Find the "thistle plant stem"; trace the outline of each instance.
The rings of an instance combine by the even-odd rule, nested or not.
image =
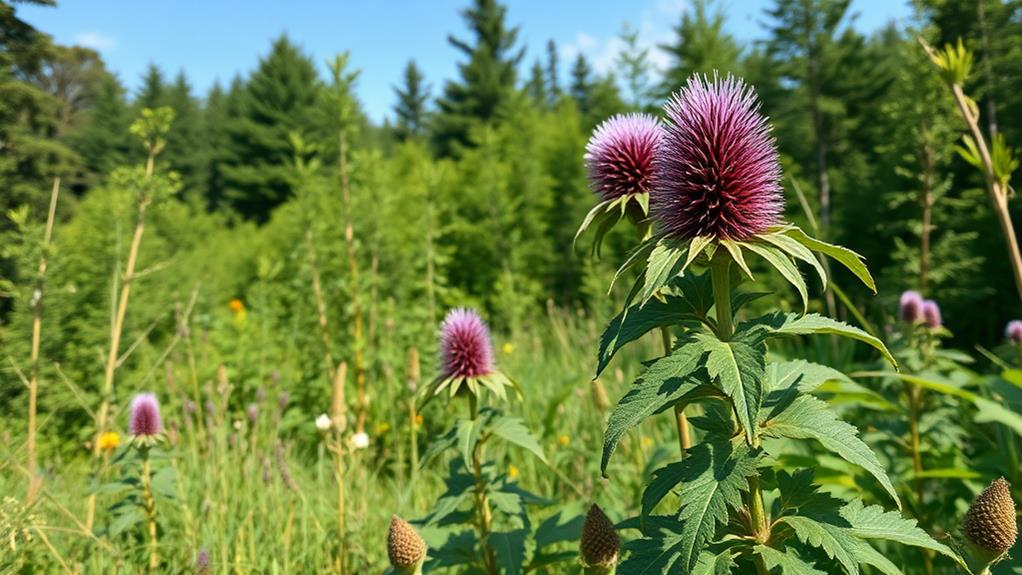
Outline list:
[[[923,483],[921,476],[923,469],[921,457],[921,445],[919,429],[919,418],[921,405],[921,390],[916,384],[908,384],[910,414],[910,445],[914,472],[917,503],[921,506],[924,494]]]
[[[491,531],[492,517],[486,493],[486,484],[482,475],[482,452],[483,442],[478,440],[473,451],[472,470],[475,481],[475,505],[476,509],[479,535],[479,540],[484,550],[483,559],[485,572],[489,575],[498,575],[494,553],[487,541]],[[475,394],[469,393],[469,404],[471,420],[475,421],[478,417],[478,400]]]
[[[718,247],[711,261],[710,268],[716,314],[716,334],[721,341],[728,341],[734,334],[733,316],[731,302],[730,269],[732,258],[726,250]],[[762,493],[758,475],[754,475],[749,478],[749,497],[748,504],[752,534],[759,543],[764,544],[770,539],[770,529],[764,506]],[[765,575],[769,572],[761,556],[756,555],[755,562],[759,575]]]
[[[674,406],[674,410],[680,450],[683,459],[687,451],[691,446],[691,438],[690,431],[683,405],[679,403]],[[669,327],[661,327],[661,334],[665,355],[670,355],[672,350],[672,336]]]
[[[344,552],[347,547],[346,542],[346,519],[345,476],[346,470],[345,468],[342,435],[340,431],[335,432],[336,449],[334,454],[335,462],[335,470],[337,485],[338,501],[337,505],[338,523],[339,550],[338,557],[338,572],[342,575],[346,574],[346,565],[344,557]]]
[[[30,360],[31,372],[29,386],[29,401],[27,447],[27,460],[29,479],[27,501],[30,505],[37,495],[41,481],[37,474],[38,464],[36,445],[36,423],[39,374],[39,363],[42,316],[42,299],[47,268],[47,253],[50,243],[54,224],[56,207],[60,189],[60,177],[54,177],[43,243],[37,272],[35,289],[32,300],[33,314]]]
[[[155,502],[152,491],[151,478],[151,469],[149,457],[149,447],[142,447],[140,451],[142,462],[141,480],[143,493],[143,504],[147,519],[147,530],[149,541],[149,555],[148,566],[150,571],[155,572],[159,567],[157,528]]]

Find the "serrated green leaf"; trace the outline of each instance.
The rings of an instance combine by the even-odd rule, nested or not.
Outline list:
[[[766,354],[765,333],[762,329],[738,331],[729,341],[722,341],[712,334],[700,333],[695,335],[696,346],[707,354],[705,362],[708,374],[732,401],[748,442],[753,442],[763,397],[763,381],[765,374],[765,358]]]
[[[447,449],[452,447],[458,443],[458,423],[453,427],[440,436],[433,440],[422,455],[420,463],[420,468],[424,467],[438,455]]]
[[[600,202],[589,211],[578,229],[573,239],[573,245],[577,242],[579,238],[594,222],[598,222],[610,217],[621,218],[617,213],[610,209],[610,205],[614,202],[610,200]]]
[[[686,572],[679,569],[673,569],[679,558],[679,547],[683,544],[680,535],[667,531],[660,531],[656,536],[642,538],[625,543],[624,548],[630,552],[617,569],[617,575],[668,575]]]
[[[487,539],[488,545],[494,550],[500,573],[508,575],[520,575],[524,573],[524,567],[527,562],[527,558],[530,553],[531,542],[529,538],[529,532],[525,529],[517,529],[511,531],[490,533]]]
[[[692,307],[684,297],[667,296],[664,301],[653,299],[644,306],[637,304],[631,306],[613,318],[601,336],[596,375],[600,375],[617,352],[625,345],[639,338],[653,329],[677,324],[683,321],[696,318],[692,312]]]
[[[755,545],[754,552],[761,556],[768,569],[772,572],[775,568],[779,568],[780,575],[827,575],[826,573],[815,568],[815,566],[803,560],[794,550],[790,549],[782,551],[763,545]]]
[[[811,393],[828,381],[850,382],[846,375],[829,367],[801,360],[793,360],[781,363],[771,363],[767,365],[764,389],[765,397],[760,415],[761,423],[783,410],[799,395]]]
[[[840,516],[850,524],[849,531],[856,536],[863,539],[889,540],[897,543],[931,550],[946,556],[961,566],[966,566],[961,558],[947,546],[936,541],[918,526],[914,519],[906,519],[897,512],[884,510],[878,505],[864,506],[860,500],[852,500],[840,510]]]
[[[801,516],[787,516],[779,519],[778,522],[786,524],[793,529],[798,539],[808,545],[822,549],[829,557],[838,561],[850,575],[859,575],[858,561],[854,555],[858,545],[855,537],[837,525],[827,522],[819,522],[812,518]]]
[[[643,281],[643,285],[640,294],[640,303],[644,305],[650,300],[655,293],[665,286],[687,266],[687,262],[683,261],[687,246],[670,239],[660,239],[653,248],[649,255]]]
[[[475,420],[459,420],[456,425],[457,435],[457,444],[462,458],[466,465],[472,460],[476,445],[484,427],[490,418],[492,412],[484,411]]]
[[[875,282],[864,263],[864,258],[853,251],[843,247],[827,243],[811,237],[799,228],[793,226],[783,232],[811,250],[819,252],[837,261],[850,271],[872,291],[876,293]]]
[[[705,551],[700,552],[698,560],[690,575],[729,575],[731,572],[731,568],[735,566],[733,558],[733,553],[731,549],[725,549],[719,552]]]
[[[765,244],[748,242],[740,244],[760,256],[779,272],[786,281],[796,288],[801,298],[803,305],[803,314],[808,309],[808,289],[800,271],[790,257],[777,248]]]
[[[759,450],[754,451],[743,441],[718,440],[699,444],[689,450],[684,460],[671,463],[655,471],[652,479],[643,492],[641,517],[645,520],[664,497],[681,484],[683,490],[704,489],[711,483],[717,483],[722,492],[708,494],[732,498],[742,490],[747,489],[746,477],[755,473],[759,457]],[[681,506],[686,505],[687,494],[682,494]],[[737,505],[734,499],[729,499],[727,503]]]
[[[776,437],[795,439],[815,439],[824,447],[849,462],[862,468],[872,475],[884,488],[900,508],[900,500],[894,487],[882,466],[873,452],[858,436],[858,430],[853,426],[841,420],[829,408],[825,402],[808,395],[803,395],[796,398],[779,413],[766,421],[763,425],[766,434]]]
[[[815,270],[821,282],[822,289],[826,290],[828,282],[826,271],[819,259],[813,254],[811,250],[793,238],[782,233],[771,233],[760,236],[761,240],[771,244],[795,259],[811,265]]]
[[[695,393],[702,388],[707,387],[705,379],[697,374],[701,366],[702,350],[693,345],[686,345],[685,341],[681,341],[678,348],[670,355],[659,359],[652,363],[635,382],[629,391],[618,403],[610,415],[605,434],[603,452],[601,462],[601,472],[605,477],[608,463],[622,436],[630,429],[651,415],[682,400],[688,394]]]
[[[881,340],[858,328],[818,314],[785,314],[781,312],[777,312],[743,323],[743,325],[762,325],[770,329],[772,335],[800,335],[823,334],[843,336],[863,342],[880,351],[883,355],[893,366],[897,367],[897,362]]]
[[[125,508],[121,513],[119,513],[110,525],[108,529],[108,535],[112,536],[116,536],[123,532],[144,521],[145,517],[141,508],[137,506],[133,505]]]
[[[500,416],[490,423],[488,429],[492,434],[531,452],[546,464],[547,461],[538,440],[532,434],[521,419],[507,416]]]
[[[727,522],[729,517],[729,510],[737,510],[743,505],[742,493],[748,490],[748,477],[756,474],[760,459],[760,450],[754,450],[742,440],[699,444],[691,449],[681,463],[670,465],[662,470],[647,490],[655,492],[643,495],[644,517],[670,489],[680,484],[682,488],[679,493],[680,508],[677,518],[681,528],[677,533],[678,539],[671,547],[682,572],[689,572],[694,568],[706,543],[713,539],[718,526]]]

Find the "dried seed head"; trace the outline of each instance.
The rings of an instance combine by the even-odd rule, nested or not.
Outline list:
[[[588,567],[610,567],[616,564],[619,556],[620,540],[612,522],[598,505],[593,504],[588,513],[583,525],[580,546],[582,561]]]
[[[393,514],[387,536],[388,556],[393,567],[400,570],[415,566],[425,559],[427,548],[426,543],[410,524]]]
[[[1001,556],[1015,544],[1017,536],[1016,510],[1011,495],[1009,483],[1002,477],[992,482],[976,499],[970,507],[964,519],[964,533],[969,542],[982,550],[990,553],[995,559]]]

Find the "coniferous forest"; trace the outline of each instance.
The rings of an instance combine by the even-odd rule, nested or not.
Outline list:
[[[687,1],[668,43],[649,48],[626,22],[610,74],[580,53],[572,62],[552,39],[539,51],[527,50],[510,0],[463,0],[464,31],[447,38],[457,70],[450,79],[429,77],[413,58],[393,81],[391,114],[372,121],[360,97],[360,74],[341,45],[325,66],[305,51],[299,30],[274,38],[243,73],[200,92],[187,73],[151,64],[134,90],[90,47],[61,45],[19,13],[28,5],[56,6],[53,0],[0,0],[0,573],[191,573],[761,575],[1022,574],[1016,510],[1022,495],[1022,256],[1014,223],[1022,217],[1015,191],[1022,138],[1022,3],[1018,0],[911,0],[911,17],[864,34],[850,0],[771,0],[761,15],[762,39],[745,42],[729,32],[736,2]]]

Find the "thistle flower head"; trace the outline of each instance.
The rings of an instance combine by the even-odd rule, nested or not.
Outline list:
[[[663,137],[654,162],[655,169],[654,184],[650,198],[650,212],[659,221],[663,235],[684,240],[699,236],[711,236],[718,239],[746,240],[779,223],[783,207],[780,160],[766,118],[762,115],[754,90],[741,80],[729,76],[724,79],[696,75],[690,78],[685,87],[671,97],[664,107],[666,118]]]
[[[387,536],[388,556],[392,566],[398,570],[406,569],[415,566],[425,559],[427,550],[426,543],[410,524],[393,514]]]
[[[250,423],[255,424],[258,419],[259,408],[257,404],[252,403],[247,406],[246,411],[246,416]]]
[[[461,308],[450,310],[442,324],[440,336],[440,357],[443,373],[447,377],[475,377],[489,374],[494,371],[493,347],[487,326],[474,310]]]
[[[1013,343],[1017,345],[1022,345],[1022,320],[1012,320],[1007,325],[1005,329],[1006,337]]]
[[[163,431],[159,402],[154,393],[140,393],[135,396],[131,403],[129,429],[132,436],[155,436]]]
[[[1015,507],[1011,495],[1009,483],[1002,477],[992,482],[976,499],[968,510],[964,521],[963,530],[968,541],[991,562],[1005,553],[1015,544],[1018,532],[1017,528]]]
[[[942,317],[940,309],[937,303],[932,300],[924,300],[922,307],[922,317],[927,326],[932,329],[939,329],[942,325]]]
[[[647,114],[625,114],[611,117],[596,128],[586,147],[585,160],[593,191],[604,200],[612,200],[627,195],[650,192],[653,177],[653,159],[662,135],[662,129],[657,119]]]
[[[202,548],[197,553],[194,562],[194,571],[195,575],[209,575],[211,566],[210,561],[210,555],[208,549]]]
[[[589,567],[610,567],[617,563],[620,547],[620,539],[615,530],[612,522],[598,505],[593,504],[588,513],[583,525],[580,546],[581,557],[584,564]]]
[[[922,319],[923,298],[919,292],[912,290],[908,290],[902,293],[899,303],[899,317],[903,322],[911,324],[916,322]]]

